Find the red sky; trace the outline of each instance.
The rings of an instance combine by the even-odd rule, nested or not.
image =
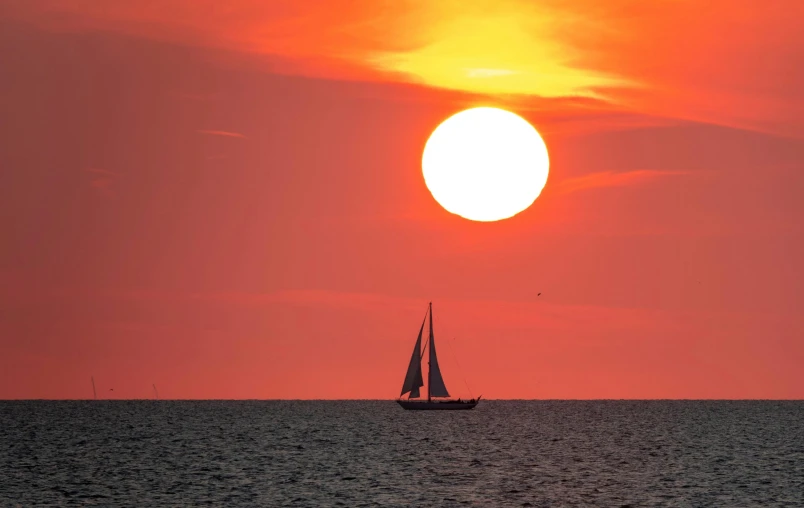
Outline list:
[[[603,2],[491,1],[464,7],[462,2],[132,1],[2,1],[0,7],[0,398],[91,398],[91,375],[103,397],[148,398],[155,382],[163,398],[396,398],[427,301],[433,301],[442,370],[453,395],[481,394],[490,398],[803,398],[804,394],[804,314],[800,311],[804,252],[804,13],[798,1],[609,1]],[[421,153],[427,137],[442,119],[477,104],[505,107],[525,117],[542,133],[552,159],[548,184],[533,207],[505,222],[473,223],[447,213],[430,197],[421,174]]]

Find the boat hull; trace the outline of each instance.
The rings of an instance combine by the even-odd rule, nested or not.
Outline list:
[[[477,405],[479,401],[470,402],[446,401],[426,401],[404,400],[397,400],[398,404],[405,410],[468,410],[472,409]]]

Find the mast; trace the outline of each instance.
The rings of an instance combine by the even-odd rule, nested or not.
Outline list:
[[[95,400],[97,400],[97,396],[95,383],[94,380],[94,376],[92,376],[91,379],[93,390],[94,401]]]
[[[430,358],[428,356],[428,372],[427,393],[427,397],[429,403],[431,400],[432,372]],[[429,341],[427,342],[432,342],[433,338],[433,325],[432,306],[432,302],[429,302],[429,309],[428,307],[429,315]],[[432,344],[431,349],[432,351]]]

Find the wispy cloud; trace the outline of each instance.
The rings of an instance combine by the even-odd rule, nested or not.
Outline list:
[[[562,181],[556,185],[555,192],[560,193],[567,193],[581,190],[597,188],[619,187],[640,184],[652,181],[661,178],[691,174],[690,172],[684,171],[648,170],[636,170],[634,171],[621,172],[607,171],[594,173]]]
[[[511,329],[544,328],[562,329],[580,327],[629,328],[648,327],[659,321],[670,327],[671,321],[663,312],[648,309],[622,308],[588,305],[573,305],[553,303],[543,296],[530,301],[515,301],[444,298],[438,298],[439,313],[460,316],[495,316],[495,326]],[[380,294],[311,289],[307,290],[286,290],[267,293],[221,292],[193,294],[190,298],[195,301],[254,308],[282,305],[287,305],[361,312],[373,315],[380,314],[423,314],[426,309],[427,302],[424,298],[405,297]],[[470,320],[476,324],[489,325],[484,318]]]
[[[198,130],[197,132],[201,134],[217,136],[239,138],[246,138],[246,136],[240,133],[227,131],[217,130]]]
[[[803,73],[794,65],[804,45],[798,18],[790,15],[789,2],[769,1],[759,7],[730,0],[714,0],[702,8],[693,0],[654,2],[619,0],[603,4],[594,0],[571,2],[512,0],[486,0],[470,3],[447,0],[436,2],[358,0],[347,2],[270,2],[268,6],[248,0],[234,0],[230,9],[212,14],[192,0],[170,0],[144,5],[140,2],[68,2],[61,0],[12,3],[8,16],[26,19],[50,29],[109,30],[188,45],[233,50],[266,57],[276,72],[336,79],[415,83],[448,90],[505,96],[565,98],[574,97],[596,98],[621,109],[674,118],[703,121],[797,136],[804,135],[802,85]]]
[[[287,307],[295,307],[386,316],[423,316],[428,304],[426,298],[322,289],[286,290],[260,293],[252,292],[216,291],[192,293],[179,292],[98,290],[62,291],[51,295],[56,299],[77,298],[94,301],[123,301],[172,306],[183,309],[194,309],[188,314],[197,315],[200,308],[207,312],[218,312],[225,308],[257,311]],[[562,329],[578,327],[632,328],[649,326],[657,320],[668,326],[672,324],[663,311],[647,309],[553,303],[546,294],[528,301],[521,300],[515,301],[438,297],[436,311],[442,315],[460,316],[474,324],[490,325],[491,321],[481,316],[494,316],[494,326],[511,329],[544,328]]]

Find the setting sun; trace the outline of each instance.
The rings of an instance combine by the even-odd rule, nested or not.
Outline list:
[[[508,218],[528,208],[540,194],[547,181],[549,166],[547,149],[539,133],[527,121],[515,114],[498,108],[480,107],[463,111],[452,116],[439,125],[431,135],[425,146],[422,162],[425,183],[437,202],[449,212],[474,221],[495,221]]]

